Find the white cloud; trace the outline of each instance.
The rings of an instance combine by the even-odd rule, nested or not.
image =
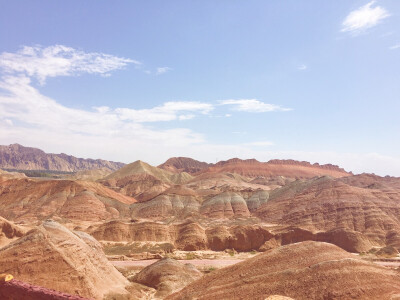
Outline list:
[[[308,68],[307,65],[303,64],[302,64],[298,66],[298,70],[306,70]]]
[[[399,49],[400,47],[400,43],[395,45],[394,45],[388,48],[391,50]]]
[[[192,114],[187,114],[185,115],[179,115],[178,118],[180,120],[187,120],[192,119],[196,116]]]
[[[257,113],[262,112],[283,111],[288,111],[292,109],[288,108],[284,108],[278,105],[270,104],[262,102],[256,99],[242,99],[236,100],[230,99],[228,100],[221,100],[219,101],[220,105],[232,105],[234,110],[238,111],[251,112]]]
[[[146,127],[139,122],[124,118],[120,113],[107,107],[98,107],[90,111],[79,109],[68,108],[43,95],[36,89],[30,85],[30,79],[26,77],[7,77],[0,81],[0,140],[2,144],[19,142],[24,145],[41,147],[48,151],[70,153],[79,157],[103,158],[121,161],[132,161],[138,159],[143,159],[156,156],[168,149],[172,150],[176,147],[187,147],[204,143],[204,137],[186,128],[163,129]],[[160,106],[171,110],[177,114],[182,110],[201,108],[199,112],[207,112],[208,108],[199,104],[192,104],[176,102]],[[189,118],[188,114],[182,118]],[[179,115],[174,117],[179,119]]]
[[[160,106],[155,107],[150,109],[142,109],[138,110],[127,108],[118,108],[113,111],[123,120],[128,120],[140,123],[145,122],[149,122],[170,121],[178,119],[182,120],[192,118],[195,116],[192,114],[178,117],[178,113],[183,112],[196,112],[206,114],[213,110],[213,105],[206,103],[190,101],[183,101],[179,102],[167,102]]]
[[[351,12],[345,19],[342,24],[341,32],[350,32],[354,34],[357,34],[367,29],[375,26],[381,21],[386,18],[390,16],[387,10],[382,7],[378,6],[372,7],[376,1],[372,1]]]
[[[172,70],[172,68],[166,67],[159,67],[158,69],[157,67],[156,74],[156,75],[160,75],[165,73],[171,70]]]
[[[37,78],[42,85],[48,77],[65,76],[76,76],[84,73],[95,74],[99,74],[103,76],[109,76],[111,71],[123,68],[128,64],[132,63],[140,66],[140,62],[134,60],[96,52],[88,53],[61,45],[56,45],[44,48],[40,46],[30,47],[26,46],[15,53],[4,52],[0,54],[0,67],[6,72],[12,74],[18,73]]]

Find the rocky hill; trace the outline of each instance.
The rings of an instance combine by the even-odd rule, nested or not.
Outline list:
[[[267,162],[261,162],[255,159],[248,159],[244,160],[237,158],[230,159],[226,161],[220,161],[215,164],[211,164],[195,160],[191,158],[183,157],[173,157],[157,167],[174,173],[185,172],[195,175],[206,173],[233,173],[252,178],[259,177],[265,177],[270,178],[278,176],[282,176],[290,178],[310,178],[317,176],[328,175],[334,177],[339,177],[348,176],[352,174],[351,172],[347,172],[343,169],[335,165],[329,164],[321,165],[317,163],[312,164],[304,161],[288,160],[271,160]]]
[[[23,178],[4,178],[0,176],[0,215],[10,220],[17,221],[33,222],[51,217],[63,218],[69,220],[76,220],[97,221],[129,216],[129,205],[137,200],[132,198],[118,193],[105,187],[98,183],[81,181],[61,180],[42,180]]]
[[[49,170],[56,171],[73,172],[83,170],[87,170],[105,168],[112,171],[118,170],[125,165],[122,163],[98,159],[89,159],[77,158],[73,156],[62,153],[63,154],[50,154],[36,148],[27,147],[17,144],[13,144],[8,146],[0,146],[0,168],[4,169],[27,170]]]
[[[165,170],[178,173],[179,172],[186,172],[192,174],[196,173],[205,169],[212,165],[205,162],[202,162],[191,158],[185,157],[174,157],[167,160],[167,161],[160,165],[158,167]]]
[[[264,299],[271,295],[278,295],[287,296],[298,299],[397,299],[400,295],[400,275],[398,271],[379,266],[371,262],[364,261],[349,253],[331,244],[314,242],[304,242],[277,248],[256,256],[238,264],[217,270],[191,283],[179,292],[167,297],[168,300],[189,299]]]
[[[255,213],[260,218],[269,222],[295,226],[299,226],[313,230],[325,231],[337,229],[343,229],[358,232],[380,244],[400,248],[400,190],[398,186],[400,182],[400,178],[387,178],[364,174],[342,178],[321,177],[308,180],[298,180],[270,193],[268,201],[260,206]]]

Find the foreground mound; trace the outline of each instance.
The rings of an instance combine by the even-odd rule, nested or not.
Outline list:
[[[264,299],[271,295],[278,295],[287,296],[297,299],[393,299],[400,296],[400,275],[398,271],[392,270],[358,259],[353,255],[331,244],[315,242],[303,242],[277,248],[232,266],[215,271],[192,283],[179,292],[167,297],[167,299]]]
[[[16,300],[20,299],[27,300],[90,300],[79,296],[72,295],[41,287],[32,285],[24,282],[19,281],[14,279],[10,281],[4,282],[0,282],[0,299],[7,299]]]
[[[145,268],[135,276],[133,280],[137,282],[154,288],[157,290],[156,297],[164,297],[198,279],[202,276],[202,273],[196,269],[192,264],[183,264],[173,259],[165,258]]]
[[[74,233],[54,221],[46,221],[40,226],[30,231],[23,237],[0,250],[0,270],[14,275],[14,277],[29,283],[64,292],[92,298],[101,299],[108,294],[126,294],[125,286],[129,283],[107,260],[98,242],[90,236],[84,233]]]

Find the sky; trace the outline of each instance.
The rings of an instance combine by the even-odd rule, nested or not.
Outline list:
[[[182,1],[108,1],[0,0],[0,145],[16,143],[39,148],[50,153],[65,153],[84,158],[99,158],[129,163],[140,159],[156,166],[170,157],[185,156],[210,163],[235,157],[265,161],[272,159],[292,159],[335,164],[355,173],[365,172],[400,177],[400,0],[361,1],[338,0],[334,1],[303,0],[273,1]]]

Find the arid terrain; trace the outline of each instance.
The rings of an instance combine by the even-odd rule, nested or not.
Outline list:
[[[314,164],[291,160],[272,160],[264,162],[236,158],[211,164],[184,157],[171,158],[157,167],[139,160],[126,165],[102,160],[83,160],[66,155],[47,154],[40,150],[16,145],[0,146],[0,260],[0,273],[11,274],[14,279],[0,283],[0,297],[11,295],[16,299],[278,299],[347,299],[400,299],[400,178],[370,174],[354,174],[337,166]],[[22,170],[33,170],[46,175],[33,177],[31,173],[24,174]],[[58,171],[48,177],[46,171]]]

